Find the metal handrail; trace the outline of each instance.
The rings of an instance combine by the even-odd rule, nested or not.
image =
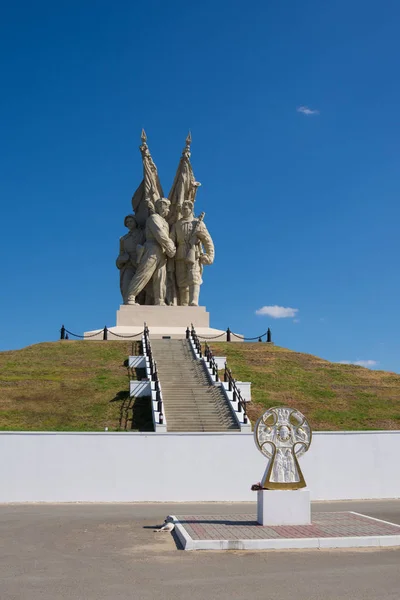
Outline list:
[[[150,365],[150,373],[151,379],[155,385],[156,396],[157,406],[157,412],[159,412],[159,425],[163,424],[163,402],[162,398],[160,382],[158,376],[157,364],[153,357],[150,340],[149,333],[149,329],[146,323],[144,323],[144,339],[145,353],[149,359]]]
[[[212,370],[212,372],[215,377],[216,383],[217,381],[218,383],[219,379],[218,367],[211,349],[207,343],[205,343],[205,347],[204,354],[206,358],[206,359],[209,363]]]
[[[235,379],[233,378],[231,370],[230,370],[225,362],[224,378],[224,382],[228,384],[228,389],[233,392],[233,400],[234,402],[238,401],[238,412],[243,412],[243,423],[247,425],[248,421],[246,406],[246,402],[243,399],[239,388],[237,387]]]
[[[198,353],[200,358],[202,357],[202,351],[201,344],[197,335],[194,327],[192,323],[191,325],[191,333],[194,344],[196,349]]]
[[[233,391],[233,401],[238,403],[238,407],[237,412],[241,413],[243,410],[243,423],[248,424],[248,418],[247,414],[246,403],[242,396],[239,388],[238,388],[230,370],[225,362],[224,381],[229,384],[229,391]],[[207,343],[205,343],[204,356],[210,365],[217,382],[219,382],[219,376],[217,364],[211,349]],[[202,351],[201,344],[195,330],[195,329],[192,323],[190,333],[195,347],[201,359],[202,356]]]

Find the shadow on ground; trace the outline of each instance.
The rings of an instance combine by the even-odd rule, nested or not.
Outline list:
[[[132,431],[149,432],[154,431],[151,404],[151,397],[147,396],[135,398],[131,397],[129,391],[125,390],[120,390],[110,402],[120,402],[120,407],[119,416],[118,429],[124,431]]]

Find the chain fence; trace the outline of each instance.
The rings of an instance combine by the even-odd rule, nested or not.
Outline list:
[[[122,339],[132,339],[143,335],[144,330],[138,333],[125,335],[123,334],[119,334],[106,327],[95,332],[90,334],[77,334],[69,330],[62,325],[60,332],[60,340],[68,340],[70,336],[80,339],[89,339],[101,335],[103,340],[108,340],[108,334]]]
[[[102,340],[109,340],[108,335],[123,339],[131,339],[139,337],[142,337],[145,332],[144,330],[135,334],[120,334],[113,331],[105,326],[103,329],[90,334],[77,334],[69,330],[62,325],[60,332],[60,340],[68,340],[70,336],[80,339],[88,339],[103,335]],[[232,341],[232,336],[241,341],[257,341],[262,342],[262,338],[266,337],[266,343],[272,343],[272,336],[270,328],[265,332],[263,334],[252,337],[248,337],[236,334],[231,331],[229,326],[226,331],[214,336],[209,336],[197,334],[198,339],[208,341],[219,340],[228,342]],[[188,337],[189,328],[186,329],[186,337]],[[223,336],[227,339],[222,340]],[[190,326],[194,329],[193,324]]]

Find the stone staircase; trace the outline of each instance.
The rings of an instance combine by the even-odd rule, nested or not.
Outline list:
[[[161,340],[151,339],[151,346],[154,358],[157,364],[157,369],[162,391],[168,432],[204,432],[241,431],[219,387],[211,385],[202,362],[194,357],[188,340]]]

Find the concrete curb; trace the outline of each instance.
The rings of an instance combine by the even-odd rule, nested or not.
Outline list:
[[[322,538],[296,538],[274,539],[241,539],[237,540],[221,539],[196,540],[191,537],[186,530],[183,524],[174,515],[175,530],[184,550],[190,551],[195,550],[256,550],[311,549],[358,548],[372,547],[383,548],[400,546],[400,525],[378,519],[359,513],[352,511],[348,511],[366,518],[393,526],[399,528],[399,535],[357,536]]]

